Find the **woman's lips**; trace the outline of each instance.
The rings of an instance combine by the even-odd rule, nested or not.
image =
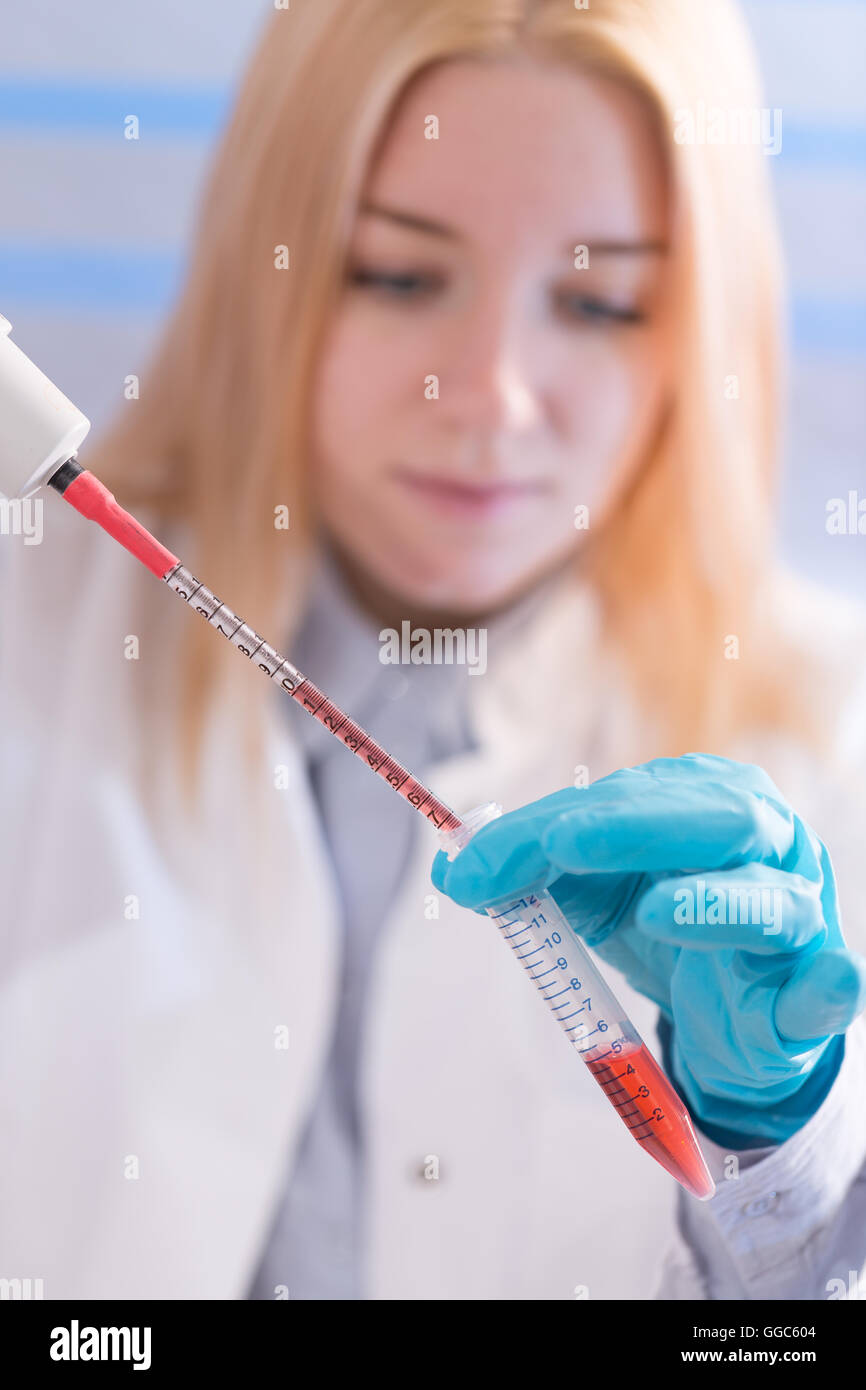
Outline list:
[[[428,474],[415,473],[399,468],[393,476],[415,498],[445,516],[477,520],[484,520],[503,515],[518,509],[532,499],[547,491],[549,485],[540,480],[516,480],[475,483]]]

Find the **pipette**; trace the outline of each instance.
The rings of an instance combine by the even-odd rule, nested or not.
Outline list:
[[[7,337],[10,325],[0,316],[0,492],[27,497],[46,483],[81,514],[102,527],[274,682],[437,828],[444,848],[453,856],[502,809],[491,803],[460,817],[399,763],[288,660],[217,597],[165,547],[118,504],[112,493],[92,474],[77,463],[77,448],[89,430],[89,422]],[[494,905],[488,913],[586,1067],[639,1145],[688,1191],[703,1201],[716,1191],[683,1103],[549,893],[544,891]]]

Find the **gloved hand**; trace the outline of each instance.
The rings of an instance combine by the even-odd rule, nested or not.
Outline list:
[[[770,778],[759,768],[700,753],[617,771],[584,789],[566,788],[483,826],[452,862],[440,851],[433,864],[433,884],[459,904],[480,911],[503,900],[547,887],[582,940],[658,1005],[667,1024],[664,1063],[703,1133],[729,1148],[750,1148],[784,1141],[807,1121],[826,1096],[842,1062],[845,1030],[866,1004],[866,960],[844,947],[832,864],[824,844],[791,810]]]

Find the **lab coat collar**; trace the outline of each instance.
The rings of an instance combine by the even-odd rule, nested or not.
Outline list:
[[[309,600],[303,622],[289,645],[291,661],[337,704],[362,723],[379,702],[400,695],[421,701],[425,720],[449,727],[452,720],[462,719],[471,725],[469,743],[479,748],[485,739],[479,723],[483,702],[475,698],[486,678],[502,665],[507,671],[510,654],[525,641],[529,645],[539,624],[547,626],[559,592],[565,587],[573,601],[575,581],[572,573],[547,576],[509,607],[476,627],[476,655],[483,637],[484,663],[477,666],[401,663],[397,668],[381,662],[384,631],[354,597],[331,546],[323,540],[318,548],[310,581]],[[318,758],[323,748],[314,720],[295,720],[300,742],[308,754]],[[585,639],[589,604],[584,592],[583,613],[571,631],[562,631],[563,650],[574,640]],[[446,734],[443,743],[460,743],[462,739]]]
[[[489,642],[489,664],[483,675],[464,676],[466,713],[472,736],[468,750],[438,761],[423,771],[422,780],[458,814],[481,801],[497,800],[510,810],[519,787],[541,795],[573,782],[577,765],[585,765],[593,778],[614,769],[605,751],[605,726],[618,727],[617,708],[625,696],[612,687],[613,673],[600,651],[601,612],[594,588],[573,573],[560,573],[547,581],[526,600],[496,620],[494,640]],[[296,730],[306,721],[286,719],[280,695],[268,708],[269,762],[291,768],[291,777],[306,788],[306,746]],[[424,837],[419,853],[429,857],[435,844]],[[344,705],[349,715],[358,713],[350,694]],[[319,684],[319,671],[308,671],[310,679]],[[546,672],[543,682],[534,678],[536,669]],[[370,664],[366,639],[362,638],[366,661]],[[334,688],[322,680],[327,694]],[[594,763],[588,769],[590,747]]]
[[[475,753],[494,752],[499,759],[509,747],[519,756],[536,744],[549,747],[551,725],[573,730],[590,703],[592,691],[600,675],[597,651],[601,620],[598,600],[590,584],[569,568],[548,576],[510,607],[485,622],[486,669],[405,665],[398,668],[411,700],[413,685],[426,696],[434,685],[434,700],[443,707],[426,718],[456,718],[458,707],[470,727],[469,745]],[[373,659],[380,642],[380,629],[355,600],[329,547],[320,547],[311,581],[311,596],[304,622],[291,646],[291,658],[311,680],[350,715],[362,722],[378,699],[390,697],[389,681],[398,673]],[[313,720],[293,720],[297,741],[307,754],[322,747]],[[537,669],[546,671],[543,683],[534,677]]]

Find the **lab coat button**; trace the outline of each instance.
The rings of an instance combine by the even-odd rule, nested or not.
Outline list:
[[[761,1197],[753,1200],[745,1205],[743,1209],[745,1214],[750,1217],[755,1217],[763,1215],[772,1210],[777,1203],[779,1194],[774,1190]]]

